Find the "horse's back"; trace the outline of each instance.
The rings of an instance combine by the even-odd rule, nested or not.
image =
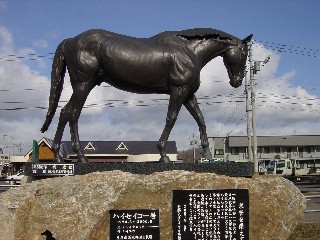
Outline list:
[[[195,70],[194,57],[185,44],[185,40],[179,36],[180,31],[164,32],[149,38],[137,38],[119,34],[99,29],[94,29],[81,33],[69,41],[66,47],[66,59],[69,71],[79,78],[81,82],[91,79],[95,81],[94,76],[98,77],[97,84],[103,81],[108,83],[123,90],[136,92],[167,93],[169,89],[168,85],[170,81],[180,81],[175,84],[184,84],[194,78],[194,76],[190,77],[190,73],[198,76],[198,69]]]
[[[167,92],[168,88],[167,83],[168,72],[170,67],[170,50],[154,39],[150,38],[139,38],[131,37],[103,30],[94,29],[82,33],[71,39],[66,46],[66,57],[69,73],[72,72],[82,82],[89,78],[94,79],[94,76],[98,76],[97,82],[106,82],[114,86],[127,91],[142,92]]]

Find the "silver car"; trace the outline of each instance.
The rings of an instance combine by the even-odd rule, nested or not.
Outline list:
[[[15,175],[8,176],[7,175],[6,180],[10,180],[8,181],[6,182],[9,183],[11,185],[20,185],[21,183],[22,178],[26,175],[25,172],[21,172]]]

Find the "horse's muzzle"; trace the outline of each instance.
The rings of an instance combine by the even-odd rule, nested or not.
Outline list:
[[[242,84],[242,80],[237,80],[239,79],[232,81],[229,82],[232,87],[237,88],[241,86]]]

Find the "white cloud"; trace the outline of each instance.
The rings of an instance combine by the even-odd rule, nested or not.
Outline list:
[[[317,96],[312,95],[301,86],[294,86],[291,80],[296,74],[294,71],[285,73],[281,76],[276,76],[277,67],[280,62],[280,58],[277,54],[272,54],[270,62],[265,65],[260,73],[256,75],[256,79],[257,85],[256,89],[257,95],[257,120],[258,134],[262,135],[271,134],[269,135],[290,134],[315,134],[319,133],[320,128],[316,123],[319,117],[319,104],[320,102]],[[263,60],[265,55],[268,53],[266,49],[260,46],[256,48],[258,53],[257,56]]]
[[[13,50],[13,41],[12,36],[9,32],[6,27],[0,25],[0,52],[2,56],[4,56],[8,54],[12,54]]]
[[[0,109],[4,109],[27,108],[47,105],[42,101],[45,101],[47,97],[47,93],[49,86],[49,80],[44,76],[42,76],[20,61],[10,61],[0,60],[0,87],[1,91],[0,100]],[[32,139],[36,138],[40,136],[39,129],[40,120],[44,112],[40,110],[2,110],[0,117],[0,138],[4,135],[12,136],[15,144],[22,143],[25,145],[31,145]],[[16,55],[22,52],[30,52],[31,50],[22,49],[16,52],[13,49],[14,44],[10,32],[4,27],[0,25],[0,56],[6,56],[12,54]],[[33,90],[31,89],[47,89],[45,90]]]
[[[44,49],[48,47],[48,42],[46,40],[40,39],[42,40],[37,40],[33,42],[33,46],[35,47]]]

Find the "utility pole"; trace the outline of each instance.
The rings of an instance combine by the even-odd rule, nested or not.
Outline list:
[[[247,129],[248,147],[248,157],[249,161],[251,161],[253,160],[252,153],[252,141],[251,136],[252,132],[251,127],[251,112],[249,92],[250,87],[250,83],[247,74],[248,76],[248,72],[247,70],[245,77],[245,86],[246,104],[246,111],[247,125]]]
[[[195,133],[193,133],[192,138],[191,140],[189,137],[190,143],[191,146],[192,144],[193,148],[193,162],[196,162],[195,155],[195,147],[197,143],[196,139],[195,138]]]
[[[252,60],[252,48],[250,48],[249,52],[250,72],[251,91],[251,95],[252,123],[253,143],[253,154],[254,168],[254,172],[258,174],[258,167],[257,148],[257,144],[256,125],[256,121],[255,102],[255,82],[254,75],[261,70],[260,69],[260,63],[262,62],[263,63],[262,67],[263,66],[270,60],[270,55],[267,55],[264,61],[260,61],[256,61]]]
[[[250,48],[249,56],[250,66],[250,71],[251,89],[251,93],[252,121],[253,142],[253,154],[254,168],[254,172],[257,173],[258,173],[258,168],[257,149],[257,145],[256,126],[256,122],[255,103],[255,94],[254,87],[255,89],[254,74],[257,72],[255,68],[255,64],[252,59],[252,48]]]

